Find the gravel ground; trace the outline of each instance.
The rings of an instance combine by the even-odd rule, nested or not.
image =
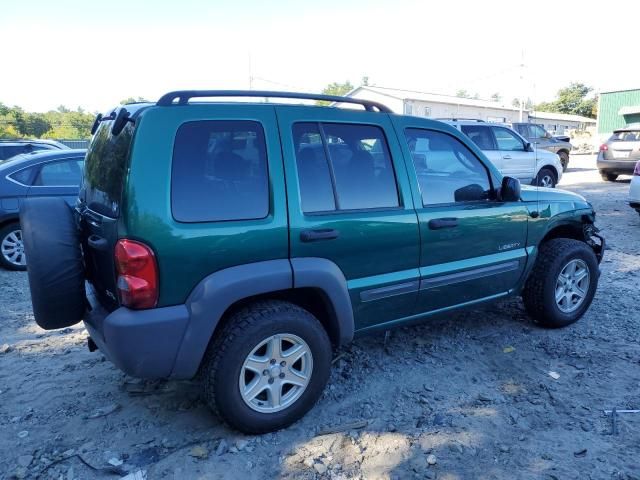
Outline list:
[[[519,299],[392,332],[385,345],[383,334],[359,339],[337,355],[330,383],[321,401],[304,419],[284,431],[260,436],[244,436],[222,426],[199,400],[197,384],[186,382],[143,382],[125,376],[97,353],[87,352],[86,331],[80,326],[46,333],[34,324],[25,273],[1,271],[0,363],[0,478],[116,478],[137,472],[137,478],[310,478],[567,479],[640,479],[640,414],[619,414],[615,436],[611,420],[602,409],[640,409],[640,336],[637,298],[640,281],[640,217],[625,204],[629,180],[607,183],[600,181],[593,156],[574,156],[561,186],[587,196],[598,212],[597,222],[608,242],[599,289],[591,308],[580,322],[563,330],[547,331],[529,322]]]

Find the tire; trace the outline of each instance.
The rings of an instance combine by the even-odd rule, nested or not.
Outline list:
[[[557,154],[560,158],[561,164],[562,164],[563,172],[567,170],[569,162],[569,155],[566,151],[561,151]]]
[[[537,186],[541,186],[549,188],[555,188],[557,180],[556,181],[556,176],[552,170],[548,168],[544,167],[538,172],[538,174],[536,177],[535,183]]]
[[[604,181],[608,181],[613,182],[618,178],[618,175],[617,174],[609,173],[605,171],[600,171],[601,176]]]
[[[43,197],[27,199],[21,204],[20,219],[25,252],[28,259],[28,266],[27,270],[35,319],[39,326],[47,330],[68,327],[81,321],[84,315],[86,304],[84,282],[84,273],[80,243],[76,224],[73,213],[64,200],[60,198]]]
[[[598,263],[594,251],[585,243],[577,240],[564,238],[556,238],[548,241],[541,246],[535,265],[527,280],[522,295],[525,307],[530,316],[539,324],[548,328],[559,328],[572,324],[582,317],[591,304],[597,288],[599,273]],[[577,281],[577,285],[583,287],[584,295],[581,301],[573,305],[574,295],[569,296],[565,293],[560,302],[564,304],[564,310],[556,300],[556,292],[563,293],[560,275],[573,261],[579,266],[588,272],[588,286],[584,285],[584,280]],[[577,277],[580,271],[576,268],[575,272]],[[573,306],[574,310],[566,310]]]
[[[6,269],[23,271],[26,270],[26,256],[24,253],[24,245],[22,239],[22,233],[19,222],[13,222],[0,229],[0,265]]]
[[[232,427],[244,433],[259,434],[278,430],[288,426],[304,416],[318,400],[323,391],[330,374],[332,351],[329,337],[320,322],[309,312],[291,303],[280,301],[265,301],[250,305],[234,313],[211,343],[202,365],[200,374],[203,380],[203,392],[206,403],[224,421]],[[311,362],[308,357],[281,368],[267,359],[271,356],[266,350],[255,349],[264,341],[275,335],[300,339],[306,344],[311,355]],[[272,399],[268,393],[269,383],[285,375],[289,378],[295,364],[300,369],[307,368],[310,376],[307,384],[300,392],[299,387],[286,387],[286,379],[277,390],[284,393],[280,411],[271,406]],[[256,363],[261,369],[266,366],[261,375],[243,366],[251,353],[260,353],[267,363]],[[246,383],[251,384],[256,381],[264,383],[254,392],[261,392],[249,403],[250,394],[243,397],[241,390]],[[286,396],[291,394],[288,400],[294,400],[288,405],[284,405]],[[257,411],[261,408],[274,411]],[[278,341],[281,346],[288,342]],[[281,385],[278,380],[273,385]]]

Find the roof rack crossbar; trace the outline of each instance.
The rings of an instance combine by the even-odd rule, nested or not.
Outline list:
[[[384,105],[374,101],[331,95],[304,93],[252,90],[185,90],[183,91],[172,91],[162,96],[157,102],[157,106],[186,105],[190,99],[195,98],[218,97],[248,97],[283,98],[313,100],[319,100],[337,103],[347,103],[360,105],[364,107],[366,111],[377,111],[381,113],[392,113],[391,109]]]

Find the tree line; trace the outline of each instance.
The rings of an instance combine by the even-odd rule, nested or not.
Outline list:
[[[91,135],[90,131],[96,114],[87,112],[80,108],[73,111],[61,105],[57,109],[44,113],[27,112],[17,106],[10,107],[0,103],[0,139],[35,138],[67,139],[71,140],[80,139],[88,139]]]

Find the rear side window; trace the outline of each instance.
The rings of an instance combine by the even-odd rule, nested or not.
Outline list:
[[[11,179],[21,184],[26,186],[30,186],[35,167],[29,167],[18,171],[8,176]]]
[[[353,210],[391,208],[399,206],[398,192],[389,149],[383,131],[379,127],[370,125],[326,123],[299,123],[293,126],[294,142],[301,195],[302,208],[305,213],[338,210]]]
[[[175,219],[181,222],[201,222],[258,219],[267,217],[269,210],[269,195],[266,147],[263,127],[256,121],[197,121],[183,124],[177,131],[174,147],[172,168],[171,191],[172,212]]]

